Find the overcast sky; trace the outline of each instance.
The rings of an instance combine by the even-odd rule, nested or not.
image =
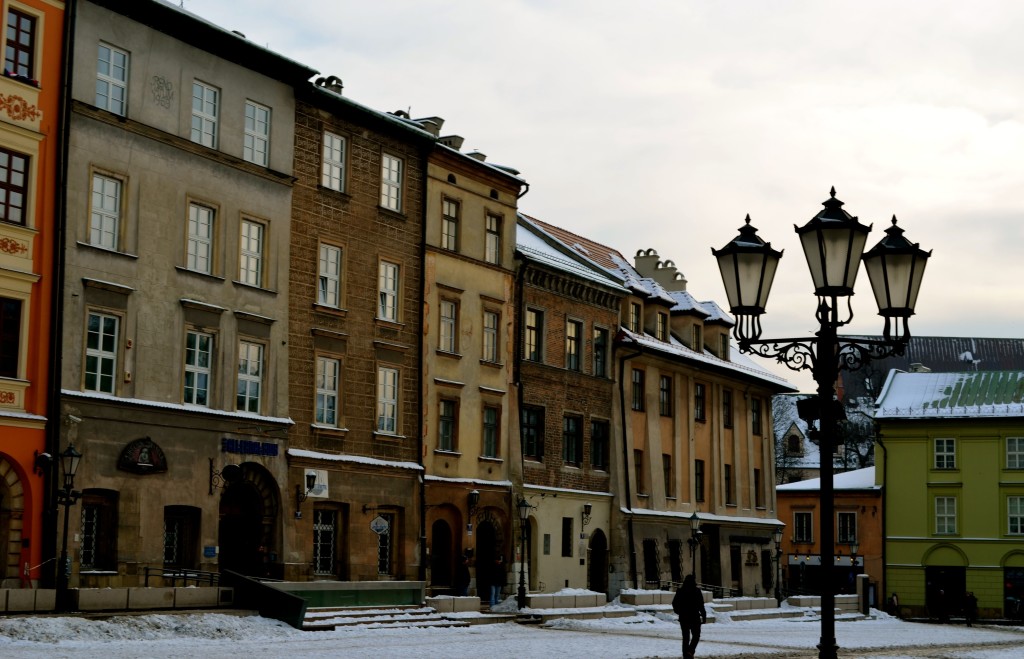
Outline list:
[[[763,323],[766,336],[804,336],[813,333],[815,298],[794,226],[812,218],[834,185],[847,211],[874,227],[867,246],[875,245],[895,214],[909,239],[934,252],[910,329],[915,335],[1023,337],[1021,221],[1024,210],[1024,88],[1019,75],[1024,56],[1024,4],[1015,2],[898,2],[623,0],[533,1],[526,0],[370,1],[362,0],[184,0],[186,9],[345,82],[344,95],[381,111],[408,110],[413,117],[442,116],[444,133],[464,136],[464,151],[479,149],[493,162],[516,167],[531,186],[519,210],[614,247],[631,259],[638,249],[653,248],[680,268],[696,298],[727,302],[711,249],[728,243],[748,212],[763,238],[785,253]],[[850,332],[878,334],[882,329],[866,275],[860,274]],[[794,376],[793,381],[808,391],[810,378]]]

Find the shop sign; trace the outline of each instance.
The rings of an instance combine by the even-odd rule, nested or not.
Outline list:
[[[379,535],[386,533],[389,529],[389,524],[387,520],[379,515],[373,519],[370,524],[370,529],[375,533]]]
[[[277,457],[279,454],[279,447],[276,443],[268,442],[260,442],[252,440],[234,439],[226,437],[222,439],[222,452],[235,454],[252,455],[271,457]]]

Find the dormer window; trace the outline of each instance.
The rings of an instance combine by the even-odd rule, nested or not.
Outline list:
[[[635,333],[642,333],[642,322],[641,324],[642,312],[641,305],[635,302],[630,304],[629,330]]]
[[[720,345],[719,354],[720,358],[724,360],[728,360],[730,356],[730,343],[728,334],[720,335]]]
[[[800,437],[796,435],[791,435],[787,437],[787,444],[786,451],[788,454],[797,455],[801,454],[801,444]]]
[[[668,319],[667,314],[658,311],[657,315],[656,334],[656,338],[661,341],[668,341]]]
[[[691,346],[694,351],[703,352],[703,340],[702,331],[703,327],[700,325],[694,325],[692,329],[692,342]]]

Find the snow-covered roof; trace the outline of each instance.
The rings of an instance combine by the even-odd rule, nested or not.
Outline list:
[[[423,466],[413,462],[383,460],[366,456],[326,453],[302,449],[288,448],[287,456],[327,461],[352,463],[378,467],[386,467],[419,471],[423,471]]]
[[[694,313],[705,318],[709,318],[712,314],[703,304],[699,302],[687,291],[673,291],[668,294],[675,303],[671,311],[675,312]]]
[[[536,226],[528,220],[517,224],[516,239],[516,249],[527,258],[577,277],[623,293],[627,292],[618,281],[609,276],[603,269],[592,266],[577,257],[566,248],[545,238]]]
[[[871,466],[857,470],[835,474],[833,478],[833,490],[877,490],[881,487],[875,484],[875,467]],[[821,478],[815,478],[777,486],[776,491],[818,491],[821,487]]]
[[[889,374],[877,401],[875,419],[939,418],[991,418],[1024,417],[1024,371],[995,371],[948,373],[909,373],[893,370]]]
[[[701,307],[711,315],[705,319],[705,323],[712,322],[718,322],[723,323],[731,327],[735,325],[734,321],[728,313],[714,301],[709,300],[700,302]]]

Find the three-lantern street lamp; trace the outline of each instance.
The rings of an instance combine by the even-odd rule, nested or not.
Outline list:
[[[854,371],[874,359],[903,354],[910,337],[908,319],[913,315],[926,263],[931,254],[905,238],[894,217],[884,239],[864,254],[870,228],[843,210],[833,187],[823,209],[802,227],[796,227],[813,281],[817,303],[816,317],[820,329],[810,338],[761,339],[761,319],[782,252],[760,239],[748,216],[737,237],[720,250],[711,249],[718,262],[732,314],[737,318],[733,332],[742,352],[773,359],[795,371],[811,369],[817,388],[817,411],[812,415],[819,420],[820,442],[820,523],[822,584],[820,658],[831,659],[837,656],[835,636],[833,563],[834,541],[833,465],[831,457],[836,439],[836,426],[840,413],[834,389],[840,370]],[[885,320],[882,339],[839,338],[838,330],[854,318],[850,301],[861,260],[869,278],[880,314]],[[844,298],[848,308],[841,318],[839,307]]]

